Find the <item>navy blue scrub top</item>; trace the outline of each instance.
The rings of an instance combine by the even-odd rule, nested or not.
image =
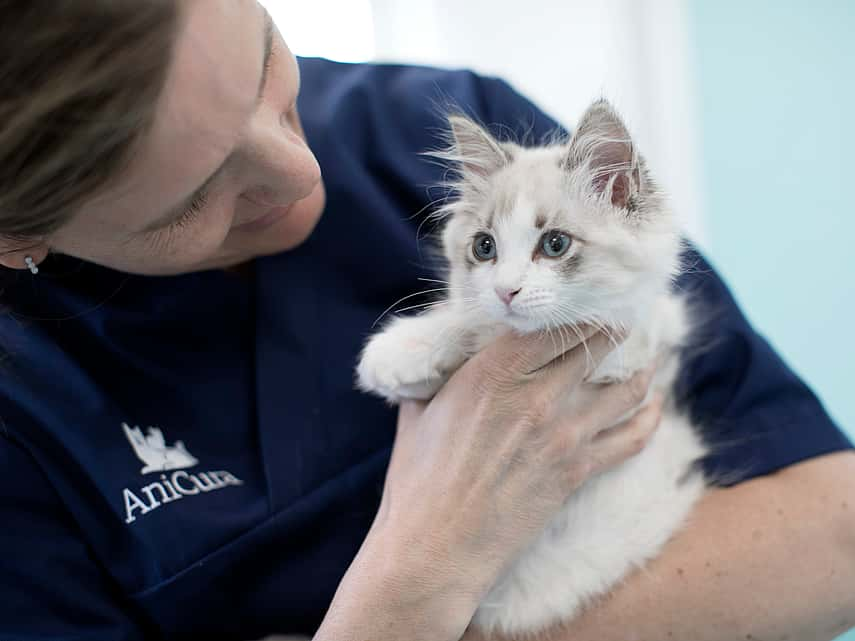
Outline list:
[[[424,219],[444,170],[418,154],[439,144],[442,105],[450,99],[495,130],[536,142],[559,126],[502,81],[465,72],[386,65],[351,65],[301,58],[302,86],[299,105],[308,139],[322,166],[328,194],[327,209],[312,236],[296,250],[256,260],[251,278],[217,270],[163,278],[129,275],[70,258],[52,255],[35,278],[27,272],[6,273],[0,331],[5,354],[0,373],[0,640],[250,639],[277,632],[312,632],[321,620],[339,582],[366,533],[378,506],[397,414],[380,401],[354,390],[353,369],[359,349],[383,309],[403,296],[427,288],[418,278],[432,276],[431,265],[421,260],[415,230]],[[709,350],[687,357],[679,388],[715,449],[705,464],[708,473],[732,483],[850,446],[813,395],[744,319],[721,280],[701,256],[690,250],[686,257],[693,267],[679,282],[712,314],[703,339]]]

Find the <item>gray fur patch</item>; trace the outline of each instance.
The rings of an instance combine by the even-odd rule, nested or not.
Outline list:
[[[573,276],[578,270],[581,263],[581,252],[576,252],[568,258],[561,261],[560,265],[557,266],[558,271],[565,277]]]

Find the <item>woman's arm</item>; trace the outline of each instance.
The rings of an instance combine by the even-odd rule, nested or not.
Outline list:
[[[855,625],[855,453],[845,452],[809,460],[773,474],[710,493],[697,507],[688,526],[666,546],[663,554],[568,626],[545,635],[541,641],[689,641],[829,641]],[[482,637],[470,629],[462,640],[479,641]]]
[[[652,370],[603,389],[583,384],[584,376],[614,348],[613,338],[597,332],[585,345],[558,346],[548,335],[508,333],[491,344],[458,369],[430,403],[402,403],[395,442],[378,513],[360,551],[349,568],[318,631],[314,641],[456,641],[462,636],[478,605],[507,562],[544,528],[569,495],[589,476],[620,462],[643,447],[661,418],[661,399],[657,399],[618,427],[599,433],[637,407],[647,394]],[[572,410],[562,409],[555,399],[573,396]],[[572,346],[557,360],[555,350]]]
[[[452,557],[443,554],[423,555],[423,563],[415,563],[410,555],[402,553],[400,542],[377,532],[368,537],[338,588],[333,601],[314,639],[320,641],[398,641],[404,639],[416,641],[441,641],[457,639],[477,607],[478,599],[474,594],[488,571],[479,576],[473,572],[464,583],[450,562]]]

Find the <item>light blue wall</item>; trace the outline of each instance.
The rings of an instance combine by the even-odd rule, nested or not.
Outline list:
[[[692,38],[696,53],[709,234],[708,251],[752,320],[802,376],[810,382],[837,421],[855,437],[855,3],[851,0],[713,0],[689,0]]]
[[[851,0],[688,0],[691,41],[695,48],[696,84],[699,90],[709,236],[707,251],[755,325],[768,337],[793,368],[810,383],[837,422],[855,438],[855,174],[855,3]],[[843,638],[855,641],[855,631]]]

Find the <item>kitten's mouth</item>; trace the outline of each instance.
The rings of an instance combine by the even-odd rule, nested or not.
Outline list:
[[[549,305],[537,306],[531,307],[525,306],[521,309],[506,306],[499,312],[494,308],[493,312],[488,315],[498,322],[525,333],[543,330],[558,324]]]
[[[540,328],[542,323],[529,314],[522,311],[506,308],[502,317],[498,320],[503,323],[520,331],[533,331]]]

